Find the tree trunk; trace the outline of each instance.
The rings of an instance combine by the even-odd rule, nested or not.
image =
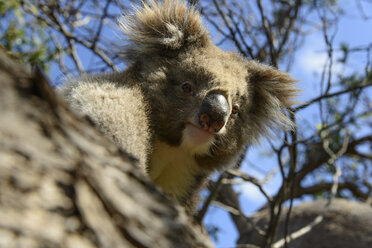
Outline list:
[[[288,228],[288,234],[293,234],[297,232],[292,241],[288,240],[288,247],[293,248],[352,248],[368,248],[372,247],[372,209],[370,204],[343,199],[333,198],[328,208],[327,206],[327,200],[318,200],[310,202],[304,202],[294,207],[291,213]],[[248,231],[245,229],[239,230],[240,236],[237,244],[251,244],[260,245],[263,238],[257,231],[252,228]],[[265,228],[269,220],[269,212],[267,208],[252,215],[252,220],[259,228]],[[286,227],[285,225],[288,208],[285,208],[279,221],[278,232],[276,236],[276,240],[283,239]],[[284,244],[282,241],[280,245],[276,245],[282,248]]]
[[[212,247],[210,242],[197,226],[192,225],[182,208],[165,196],[134,165],[136,160],[119,149],[98,132],[88,120],[82,120],[74,116],[62,101],[57,98],[43,75],[37,70],[31,74],[26,67],[10,59],[0,51],[0,211],[0,247],[126,247],[161,247]]]

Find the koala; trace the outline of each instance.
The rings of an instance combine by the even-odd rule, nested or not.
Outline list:
[[[120,147],[136,157],[141,168],[162,190],[184,206],[192,206],[192,200],[208,176],[216,170],[220,170],[236,163],[248,145],[256,143],[262,135],[270,135],[272,130],[292,128],[292,124],[285,113],[285,108],[293,105],[296,94],[295,80],[287,74],[276,69],[244,58],[236,53],[223,51],[212,43],[209,33],[202,24],[200,13],[180,0],[165,0],[161,2],[149,1],[129,15],[124,16],[119,25],[128,39],[121,52],[128,65],[127,69],[121,72],[98,75],[86,75],[65,85],[60,91],[74,110],[83,115],[89,116],[102,132]]]

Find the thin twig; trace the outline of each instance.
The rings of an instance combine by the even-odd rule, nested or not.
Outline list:
[[[213,189],[210,193],[207,199],[205,200],[201,209],[197,214],[195,217],[196,222],[200,224],[203,220],[206,213],[211,203],[214,199],[216,196],[222,185],[222,182],[226,175],[225,173],[221,173]]]
[[[343,145],[337,153],[334,153],[329,147],[329,138],[325,139],[323,143],[323,147],[328,154],[329,154],[330,158],[328,162],[335,166],[335,172],[333,176],[333,182],[331,190],[331,195],[328,199],[322,211],[311,223],[300,229],[290,234],[279,240],[273,244],[273,248],[278,248],[298,238],[311,231],[313,227],[317,225],[323,221],[325,215],[329,208],[331,204],[332,200],[336,195],[338,188],[339,179],[342,173],[340,168],[335,163],[338,158],[347,151],[349,140],[349,135],[347,134],[344,139]]]
[[[305,108],[316,102],[320,101],[324,99],[329,98],[347,93],[353,92],[353,91],[372,86],[372,81],[364,83],[363,83],[360,85],[347,89],[333,93],[328,93],[315,98],[302,105],[300,105],[292,109],[292,111],[296,112]]]

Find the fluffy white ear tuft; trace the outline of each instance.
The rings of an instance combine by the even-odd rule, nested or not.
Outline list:
[[[119,24],[124,33],[129,39],[129,45],[123,48],[124,58],[130,61],[136,61],[148,58],[148,56],[160,56],[164,57],[177,55],[182,48],[201,47],[205,46],[211,42],[209,34],[202,24],[199,13],[192,7],[188,7],[186,3],[181,0],[169,0],[159,1],[149,0],[148,4],[144,2],[142,8],[137,8],[133,14],[123,16],[119,22]]]
[[[268,134],[270,130],[274,130],[278,128],[285,130],[291,129],[295,126],[286,114],[285,109],[297,103],[293,100],[297,97],[298,88],[297,90],[295,83],[297,80],[293,79],[290,75],[286,73],[269,66],[264,65],[254,61],[250,61],[247,65],[249,75],[248,84],[249,82],[249,87],[252,93],[252,101],[251,116],[253,122],[260,134]]]
[[[166,47],[168,47],[172,49],[178,49],[182,46],[184,34],[178,27],[173,24],[169,23],[166,23],[167,32],[168,32],[170,36],[168,37],[164,37],[164,38],[160,40],[160,43],[164,45]]]

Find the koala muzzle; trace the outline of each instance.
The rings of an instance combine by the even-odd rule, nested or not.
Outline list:
[[[227,120],[229,113],[229,105],[227,100],[225,96],[219,93],[213,92],[207,95],[203,101],[201,107],[198,117],[200,126],[205,130],[212,133],[217,133],[225,124]]]

